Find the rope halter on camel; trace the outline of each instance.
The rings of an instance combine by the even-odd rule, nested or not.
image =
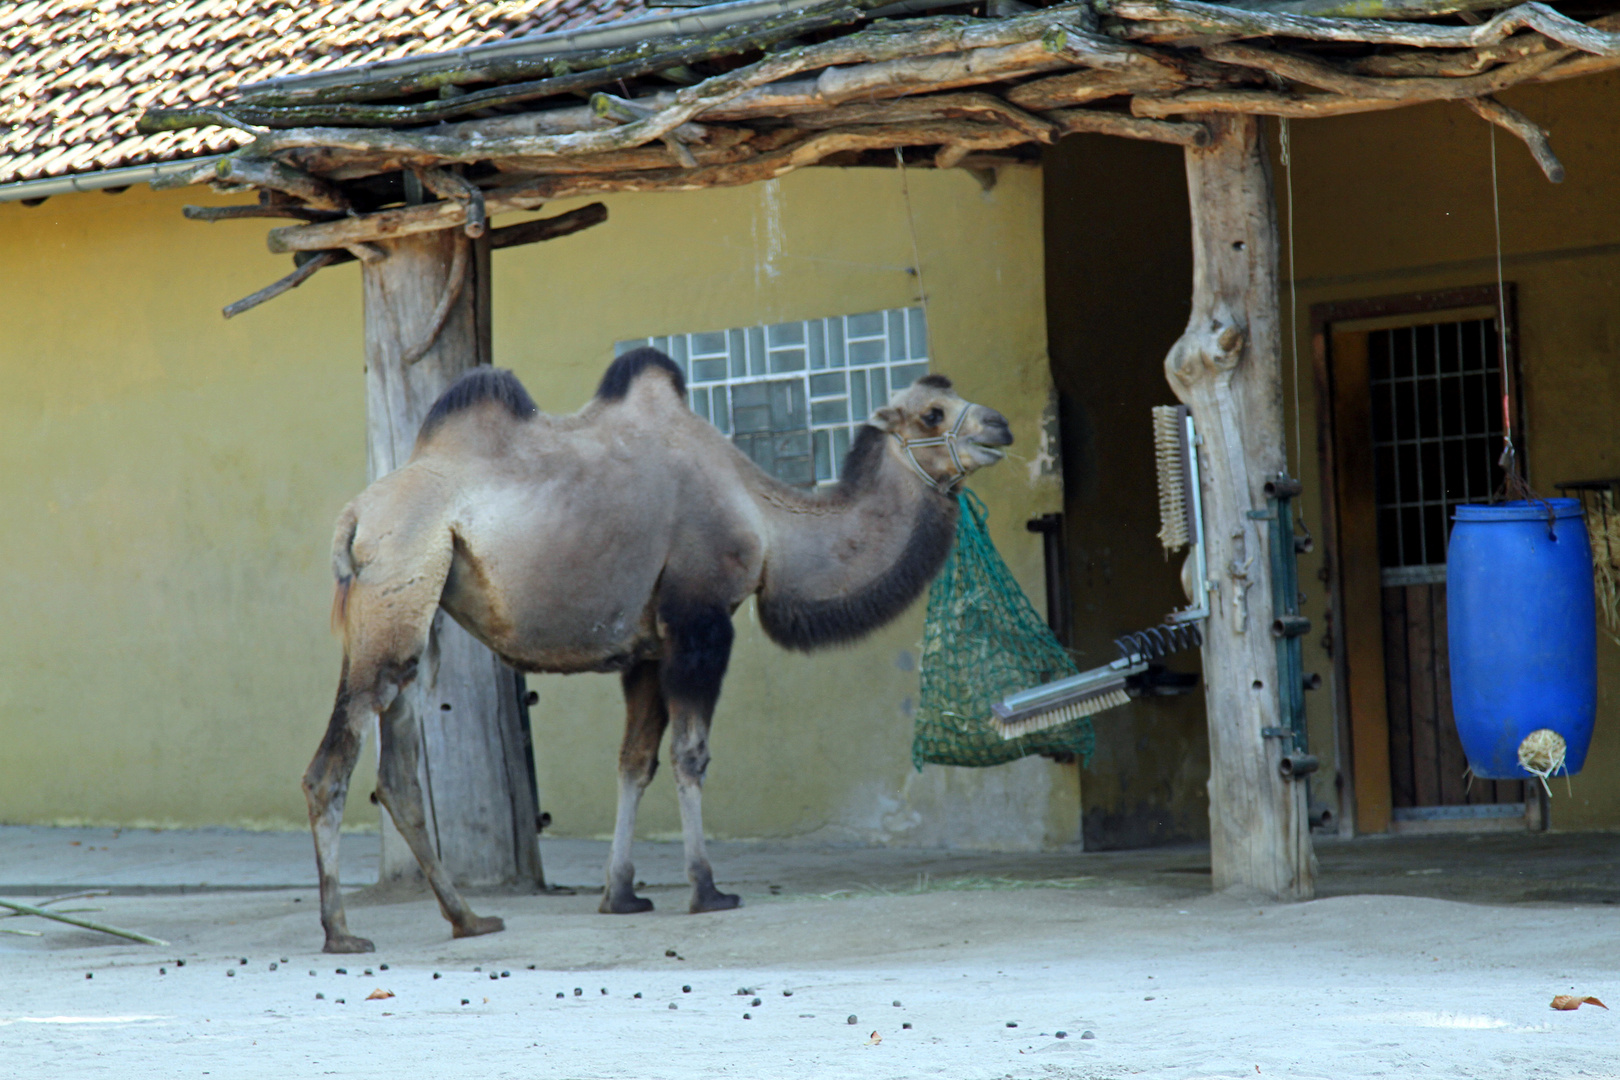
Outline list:
[[[941,435],[920,439],[908,440],[897,432],[890,433],[905,451],[906,457],[914,471],[932,488],[941,495],[949,495],[955,485],[965,477],[966,471],[963,467],[957,448],[957,442],[963,424],[973,405],[965,403],[955,423],[949,431]],[[915,457],[914,448],[944,445],[950,454],[954,474],[944,479],[936,479],[927,472]]]

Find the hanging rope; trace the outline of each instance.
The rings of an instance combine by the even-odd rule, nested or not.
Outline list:
[[[1295,437],[1295,449],[1293,461],[1293,475],[1297,477],[1303,473],[1303,452],[1297,321],[1297,272],[1295,259],[1294,204],[1291,163],[1292,159],[1290,121],[1284,116],[1280,121],[1280,156],[1285,175],[1289,288],[1290,303],[1289,322],[1291,345],[1293,402]]]
[[[925,322],[927,321],[928,305],[928,295],[925,285],[920,257],[920,252],[906,169],[901,148],[896,145],[894,152],[900,177],[902,190],[914,259],[913,265],[918,281],[919,301],[924,313]]]
[[[1503,448],[1498,464],[1504,473],[1502,494],[1509,500],[1542,503],[1546,508],[1549,537],[1555,535],[1555,512],[1550,502],[1532,491],[1521,469],[1513,437],[1512,382],[1508,345],[1508,332],[1503,253],[1495,127],[1488,126],[1490,141],[1490,156],[1496,271],[1498,291],[1498,332]]]

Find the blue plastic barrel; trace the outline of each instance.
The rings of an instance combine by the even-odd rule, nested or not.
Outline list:
[[[1530,502],[1457,506],[1449,544],[1447,576],[1450,672],[1454,714],[1459,735],[1474,775],[1487,779],[1523,779],[1532,775],[1519,765],[1518,748],[1525,737],[1542,728],[1555,731],[1567,742],[1566,770],[1574,774],[1582,768],[1592,735],[1596,704],[1596,628],[1591,554],[1580,502],[1572,497]]]

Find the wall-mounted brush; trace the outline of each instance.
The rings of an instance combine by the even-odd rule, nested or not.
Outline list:
[[[1190,604],[1166,616],[1166,624],[1115,640],[1121,657],[1107,665],[1011,695],[991,706],[994,725],[1005,740],[1056,727],[1127,703],[1139,693],[1140,677],[1149,672],[1149,662],[1174,652],[1199,647],[1203,640],[1200,623],[1209,613],[1202,512],[1196,455],[1197,437],[1189,410],[1184,406],[1160,406],[1152,410],[1161,522],[1159,538],[1168,555],[1185,547],[1190,548],[1180,576]]]
[[[1196,621],[1177,625],[1165,625],[1123,636],[1114,642],[1121,656],[1109,664],[1012,695],[991,705],[995,725],[1004,740],[1048,729],[1125,704],[1139,695],[1164,692],[1142,684],[1153,660],[1202,645],[1202,632]]]
[[[1168,623],[1187,623],[1208,616],[1208,589],[1201,498],[1196,450],[1198,438],[1187,406],[1158,406],[1153,409],[1155,452],[1161,519],[1159,538],[1167,557],[1185,547],[1191,547],[1181,573],[1181,582],[1191,606],[1171,613],[1165,618]]]

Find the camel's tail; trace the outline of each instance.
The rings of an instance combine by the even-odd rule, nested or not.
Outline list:
[[[358,525],[358,516],[352,504],[344,509],[337,522],[333,541],[332,560],[333,570],[336,581],[331,617],[331,625],[333,633],[346,636],[348,600],[353,581],[358,571],[354,564],[351,547]]]

